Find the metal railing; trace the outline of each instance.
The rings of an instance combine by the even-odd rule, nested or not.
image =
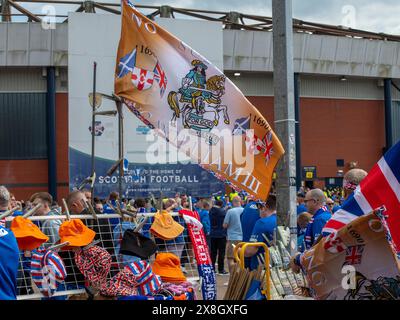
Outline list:
[[[30,216],[26,219],[36,222],[43,233],[48,234],[45,229],[51,227],[44,222],[55,220],[64,221],[68,219],[80,219],[90,228],[98,231],[97,235],[100,241],[99,245],[108,251],[111,255],[112,259],[112,263],[108,278],[109,279],[123,268],[125,264],[124,259],[117,251],[117,243],[116,239],[121,239],[123,232],[122,222],[133,221],[130,217],[122,219],[120,214],[105,214],[89,215],[70,215],[36,216]],[[199,280],[198,270],[190,238],[188,234],[184,231],[181,236],[173,240],[167,242],[159,238],[155,238],[149,231],[152,221],[148,218],[146,222],[142,227],[145,233],[157,243],[159,249],[158,252],[170,252],[181,256],[181,265],[185,267],[187,281],[196,282]],[[27,300],[40,299],[44,298],[31,279],[30,268],[30,252],[21,251],[18,271],[17,284],[17,300]],[[59,291],[55,292],[52,297],[68,296],[86,293],[84,278],[75,265],[74,256],[74,252],[65,250],[62,258],[67,268],[67,278],[64,283],[64,287]],[[136,217],[146,216],[150,218],[154,217],[155,213],[138,213]],[[5,220],[8,227],[15,217],[7,217]],[[174,211],[171,215],[175,217],[180,215]],[[109,223],[99,222],[104,219],[108,219]],[[181,218],[180,222],[186,229],[186,225]],[[42,246],[45,248],[53,244],[47,243]],[[150,263],[154,260],[154,255],[149,258]],[[110,219],[113,219],[115,226],[112,224]]]
[[[264,250],[265,273],[266,289],[261,292],[267,297],[267,300],[271,300],[271,286],[270,263],[270,259],[269,248],[265,243],[261,242],[249,243],[251,242],[240,242],[235,246],[234,251],[234,259],[238,262],[241,269],[245,269],[245,252],[247,247],[258,247],[256,248],[262,247]],[[239,252],[240,249],[240,254]]]

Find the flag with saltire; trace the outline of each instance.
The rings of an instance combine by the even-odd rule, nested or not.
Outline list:
[[[115,94],[121,97],[130,110],[151,128],[170,143],[178,147],[180,151],[214,175],[236,189],[246,191],[251,197],[262,200],[266,199],[270,189],[274,168],[284,152],[282,145],[265,118],[246,98],[240,91],[222,72],[203,56],[138,11],[129,1],[125,0],[122,3],[122,20],[121,35],[118,49],[115,74]]]

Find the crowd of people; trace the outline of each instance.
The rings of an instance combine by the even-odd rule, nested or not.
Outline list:
[[[71,215],[92,215],[87,203],[93,203],[93,209],[97,215],[115,213],[118,207],[128,211],[144,214],[157,212],[161,203],[162,209],[172,213],[184,209],[196,210],[200,217],[215,272],[219,275],[226,275],[232,272],[235,264],[234,247],[240,242],[263,242],[269,245],[276,239],[277,219],[276,195],[272,192],[265,202],[247,199],[245,195],[233,191],[229,194],[198,198],[190,197],[186,194],[178,194],[173,198],[166,198],[159,202],[153,198],[120,199],[117,192],[110,193],[107,199],[92,198],[91,190],[74,190],[68,196],[65,200]],[[323,227],[337,209],[368,173],[360,169],[354,169],[345,174],[343,188],[323,189],[315,189],[301,188],[297,195],[298,254],[291,259],[292,270],[299,271],[299,258],[304,251],[309,249],[321,239]],[[5,219],[1,219],[0,227],[0,241],[9,243],[2,247],[1,256],[8,259],[1,259],[0,273],[1,281],[5,284],[0,291],[0,298],[32,293],[28,291],[16,291],[17,286],[16,279],[21,279],[21,269],[14,267],[28,260],[24,252],[19,252],[15,242],[15,238],[7,227]],[[18,201],[4,186],[0,186],[0,215],[9,209],[14,209],[13,216],[21,216],[36,205],[41,205],[34,214],[38,216],[57,216],[63,214],[63,209],[46,191],[33,194],[27,201]],[[93,219],[81,220],[95,231],[98,239],[116,260],[117,263],[131,261],[132,257],[118,255],[120,241],[125,231],[133,226],[129,218],[98,219],[95,224]],[[155,239],[160,251],[172,252],[181,260],[182,272],[186,272],[184,263],[190,263],[190,255],[191,245],[185,228],[184,232],[175,239],[170,241]],[[43,219],[33,221],[49,239],[47,246],[59,242],[59,230],[63,221],[59,219]],[[263,252],[263,248],[249,246],[245,252],[245,266],[253,270],[257,268],[259,261],[256,256]],[[65,283],[79,283],[79,273],[74,265],[66,265],[70,270],[69,274],[75,278]],[[143,235],[150,237],[151,218],[143,226],[141,231]],[[180,225],[185,226],[185,222],[178,214],[173,217]]]

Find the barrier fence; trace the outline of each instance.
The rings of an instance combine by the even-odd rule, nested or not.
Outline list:
[[[71,215],[69,219],[81,219],[88,227],[96,232],[95,240],[99,241],[98,246],[102,247],[108,251],[112,258],[112,262],[111,269],[108,275],[108,280],[124,268],[124,263],[133,258],[130,256],[123,256],[119,254],[120,242],[125,230],[135,228],[136,224],[133,218],[122,218],[117,214],[97,214],[96,218],[89,214],[87,215]],[[153,221],[154,213],[137,214],[137,219],[141,216],[147,216],[148,218],[142,228],[142,233],[151,238],[158,246],[158,252],[170,252],[180,257],[181,265],[183,271],[188,281],[194,282],[199,281],[199,276],[191,241],[183,218],[179,217],[179,213],[174,213],[171,214],[177,222],[184,226],[184,230],[182,234],[173,240],[167,241],[154,237],[149,230]],[[63,260],[67,272],[67,276],[64,283],[50,299],[65,299],[72,295],[85,293],[85,279],[77,267],[74,260],[74,252],[69,250],[55,249]],[[31,251],[20,252],[20,259],[18,271],[17,286],[17,300],[36,299],[48,299],[43,296],[32,280],[30,272]],[[49,241],[42,245],[47,249],[54,244],[51,240],[56,241],[51,235],[53,234],[58,235],[58,228],[68,217],[64,215],[56,215],[52,216],[32,216],[27,218],[38,225],[42,232],[50,237]],[[6,220],[6,225],[9,227],[13,218],[9,216]],[[152,255],[148,261],[152,264],[156,255]]]

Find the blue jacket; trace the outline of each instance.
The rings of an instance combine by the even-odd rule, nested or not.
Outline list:
[[[268,242],[264,239],[263,235],[265,235],[269,241],[272,241],[274,236],[274,232],[277,227],[277,216],[278,215],[274,214],[268,217],[261,218],[256,222],[251,235],[249,242],[265,242],[268,246]],[[265,253],[263,247],[259,247],[257,254],[251,257],[251,270],[257,269],[258,265],[257,255]]]
[[[313,246],[315,242],[321,234],[323,228],[328,221],[331,217],[332,216],[330,212],[328,211],[324,211],[324,209],[320,208],[313,216],[309,223],[308,223],[304,238],[305,240],[305,249],[308,250]]]
[[[17,242],[15,237],[11,230],[5,228],[0,226],[0,300],[16,300],[17,290],[17,277],[19,261],[19,251]]]
[[[214,207],[210,210],[209,216],[210,215],[211,228],[210,235],[211,238],[224,238],[227,236],[227,232],[225,228],[223,228],[223,224],[226,213],[222,208]]]
[[[204,234],[207,235],[209,234],[211,230],[210,223],[210,219],[209,212],[208,210],[200,209],[199,211],[200,221],[203,225]]]
[[[245,206],[241,216],[241,220],[243,237],[243,242],[249,242],[254,227],[256,223],[260,218],[260,214],[255,202],[253,201],[252,201]]]
[[[104,204],[103,209],[103,213],[106,214],[114,214],[115,212],[108,204]],[[120,223],[120,219],[118,218],[113,218],[109,219],[112,229],[116,227],[116,225]],[[113,201],[110,201],[113,206],[116,207],[116,201],[112,200]]]

